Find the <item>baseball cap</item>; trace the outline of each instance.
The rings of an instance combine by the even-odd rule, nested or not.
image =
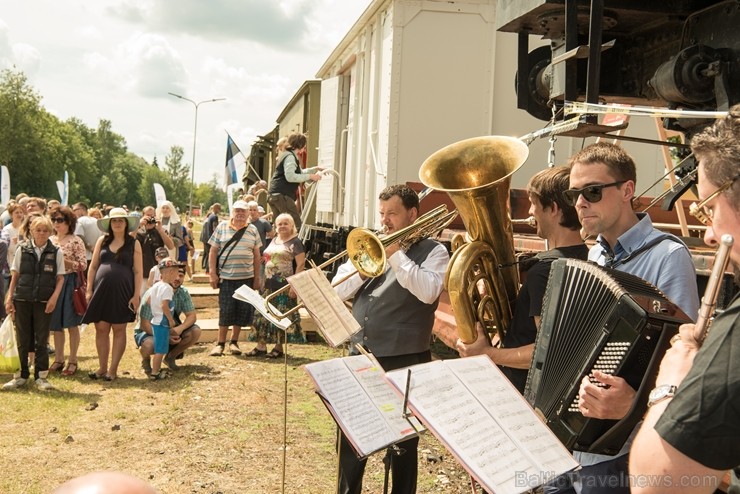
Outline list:
[[[249,208],[247,202],[242,200],[238,200],[233,203],[232,208],[233,209],[241,209],[248,210]]]
[[[168,258],[163,259],[159,262],[158,266],[159,270],[167,268],[176,267],[178,268],[184,264],[179,262],[176,260],[168,257]]]

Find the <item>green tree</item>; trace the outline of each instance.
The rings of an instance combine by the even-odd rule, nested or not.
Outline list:
[[[45,136],[51,134],[51,126],[56,118],[49,116],[41,106],[41,97],[28,83],[25,75],[19,71],[7,69],[0,72],[0,146],[0,163],[5,164],[8,168],[11,179],[11,195],[23,191],[34,194],[47,195],[51,193],[55,180],[51,175],[57,170],[49,170],[45,152],[46,144]]]
[[[202,205],[204,209],[209,208],[212,204],[217,202],[224,205],[228,202],[225,193],[218,183],[218,176],[214,173],[211,180],[206,183],[198,184],[194,190],[194,194],[193,198],[194,206],[198,205]],[[203,214],[204,210],[200,213]]]
[[[164,187],[167,179],[166,174],[156,166],[152,165],[147,165],[142,171],[142,177],[138,189],[138,193],[142,201],[139,205],[143,206],[150,205],[155,205],[155,198],[153,186],[154,183],[161,183]]]
[[[182,211],[186,209],[190,193],[189,166],[183,162],[183,148],[172,146],[161,169],[156,157],[151,164],[128,150],[125,138],[115,132],[111,121],[102,118],[95,129],[90,127],[74,116],[63,122],[43,108],[41,96],[29,83],[22,71],[8,69],[0,71],[0,165],[8,166],[11,178],[11,194],[23,192],[48,198],[58,197],[56,181],[62,180],[66,170],[69,174],[70,188],[69,202],[85,201],[89,203],[100,202],[116,205],[142,206],[154,203],[153,182],[164,186],[168,196]],[[225,201],[225,195],[219,191],[215,179],[202,187],[203,202]]]
[[[190,167],[182,162],[184,154],[184,149],[180,146],[172,146],[169,153],[165,158],[165,162],[164,173],[166,177],[164,184],[168,199],[182,210],[187,210],[187,205],[189,198],[190,186],[189,173]]]

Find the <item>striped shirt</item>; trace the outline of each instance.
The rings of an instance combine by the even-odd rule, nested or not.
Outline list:
[[[254,277],[254,247],[259,247],[262,245],[258,231],[253,224],[248,224],[247,229],[241,239],[238,241],[236,246],[230,244],[219,260],[220,272],[219,277],[223,279],[232,280],[242,280]],[[236,232],[231,226],[229,221],[221,221],[217,227],[208,242],[220,255],[222,247],[226,245]],[[228,258],[224,261],[224,257],[228,255]]]

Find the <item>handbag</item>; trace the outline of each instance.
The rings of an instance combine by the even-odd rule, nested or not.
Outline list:
[[[76,283],[73,293],[73,304],[76,315],[84,315],[87,309],[87,300],[86,296],[87,286],[87,280],[83,269],[76,272],[77,276]]]
[[[20,360],[17,345],[13,320],[11,316],[7,316],[0,327],[0,373],[17,373],[20,369]]]

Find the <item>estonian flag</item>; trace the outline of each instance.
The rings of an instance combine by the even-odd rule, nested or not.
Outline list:
[[[227,140],[226,162],[225,169],[225,184],[226,186],[237,183],[238,181],[235,158],[241,151],[232,139],[230,135],[228,135]]]

